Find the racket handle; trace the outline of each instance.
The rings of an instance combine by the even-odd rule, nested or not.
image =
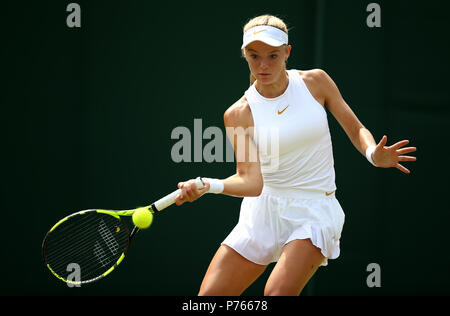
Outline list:
[[[152,209],[156,212],[161,211],[175,203],[175,197],[181,193],[181,189],[179,189],[175,191],[160,199],[151,205]],[[204,186],[204,184],[200,177],[195,178],[195,182],[197,189],[202,189]]]

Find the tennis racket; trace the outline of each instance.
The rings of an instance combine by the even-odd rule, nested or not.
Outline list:
[[[132,216],[139,208],[129,210],[111,210],[93,209],[81,211],[70,215],[57,222],[46,235],[42,244],[42,252],[44,263],[56,278],[69,284],[78,286],[100,280],[112,272],[123,260],[139,228],[134,226],[130,232],[123,218]],[[175,198],[182,190],[178,189],[148,206],[144,207],[155,215],[175,202]],[[77,278],[70,277],[72,270],[68,268],[75,265],[80,269]],[[205,185],[199,176],[194,182],[199,190]]]

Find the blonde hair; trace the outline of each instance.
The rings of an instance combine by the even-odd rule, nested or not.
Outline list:
[[[284,21],[278,17],[277,17],[273,15],[265,14],[266,15],[261,15],[253,18],[248,21],[245,25],[243,29],[244,34],[247,30],[248,30],[252,28],[252,27],[264,25],[275,27],[283,31],[287,34],[288,34],[288,29]],[[250,72],[250,85],[252,85],[256,79]],[[244,56],[244,48],[242,51],[242,55]]]

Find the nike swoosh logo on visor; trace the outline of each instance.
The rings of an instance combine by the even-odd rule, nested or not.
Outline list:
[[[266,31],[265,29],[259,31],[255,31],[254,30],[253,35],[257,35],[259,33]]]

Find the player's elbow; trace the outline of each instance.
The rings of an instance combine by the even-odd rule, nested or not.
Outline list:
[[[263,187],[262,185],[260,186],[253,186],[248,190],[246,195],[245,196],[251,197],[255,197],[259,196],[262,192]]]
[[[252,176],[250,180],[249,181],[249,187],[248,196],[258,196],[262,193],[263,187],[263,179],[260,173],[256,175]]]
[[[247,196],[251,197],[254,196],[258,196],[262,193],[263,187],[263,180],[262,176],[260,172],[253,172],[256,170],[250,170],[246,168],[238,168],[237,174],[241,180],[241,188],[240,188],[242,196]]]
[[[255,187],[254,195],[252,196],[258,196],[262,193],[263,187],[263,185],[262,182],[259,186]]]

